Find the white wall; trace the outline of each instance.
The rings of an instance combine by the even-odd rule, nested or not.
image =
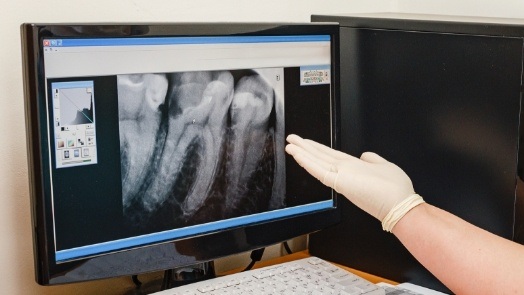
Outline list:
[[[263,1],[231,0],[190,0],[186,1],[166,0],[94,0],[88,1],[66,0],[7,0],[2,2],[0,14],[0,132],[0,242],[0,276],[2,283],[1,293],[6,294],[120,294],[131,286],[128,278],[113,279],[90,283],[53,287],[40,287],[34,281],[32,244],[25,140],[19,25],[24,22],[108,22],[128,21],[132,22],[215,21],[254,21],[263,22],[276,21],[307,22],[312,13],[326,13],[372,11],[391,11],[392,2],[388,0],[360,1],[336,0],[267,0]]]

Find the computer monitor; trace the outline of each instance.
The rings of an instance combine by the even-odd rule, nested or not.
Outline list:
[[[338,148],[339,118],[338,111],[338,26],[333,24],[242,24],[228,23],[188,24],[23,24],[21,28],[23,52],[25,99],[36,279],[42,285],[60,284],[177,268],[263,247],[318,230],[337,222],[336,194],[306,173],[284,151],[286,134],[295,133]]]

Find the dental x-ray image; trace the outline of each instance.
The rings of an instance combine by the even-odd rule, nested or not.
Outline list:
[[[183,226],[277,209],[285,206],[285,189],[283,68],[165,73],[122,75],[117,76],[121,167],[123,195],[123,214],[135,226],[141,228],[161,228]]]

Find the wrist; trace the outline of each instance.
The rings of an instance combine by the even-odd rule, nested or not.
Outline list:
[[[384,231],[391,232],[397,223],[407,214],[414,208],[421,204],[425,203],[421,196],[417,194],[412,194],[407,198],[396,204],[382,220],[382,226]]]
[[[415,207],[406,214],[396,225],[392,230],[391,233],[398,237],[399,234],[404,234],[407,232],[412,232],[412,227],[413,229],[414,224],[419,224],[421,219],[425,216],[431,215],[431,212],[434,207],[426,202]]]

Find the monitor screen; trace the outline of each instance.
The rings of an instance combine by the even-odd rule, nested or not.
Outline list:
[[[307,175],[284,152],[286,135],[296,133],[337,148],[338,116],[338,50],[338,26],[327,24],[204,24],[77,25],[23,24],[22,31],[26,111],[37,281],[42,284],[64,283],[138,273],[187,265],[265,246],[323,228],[337,220],[336,195]]]

